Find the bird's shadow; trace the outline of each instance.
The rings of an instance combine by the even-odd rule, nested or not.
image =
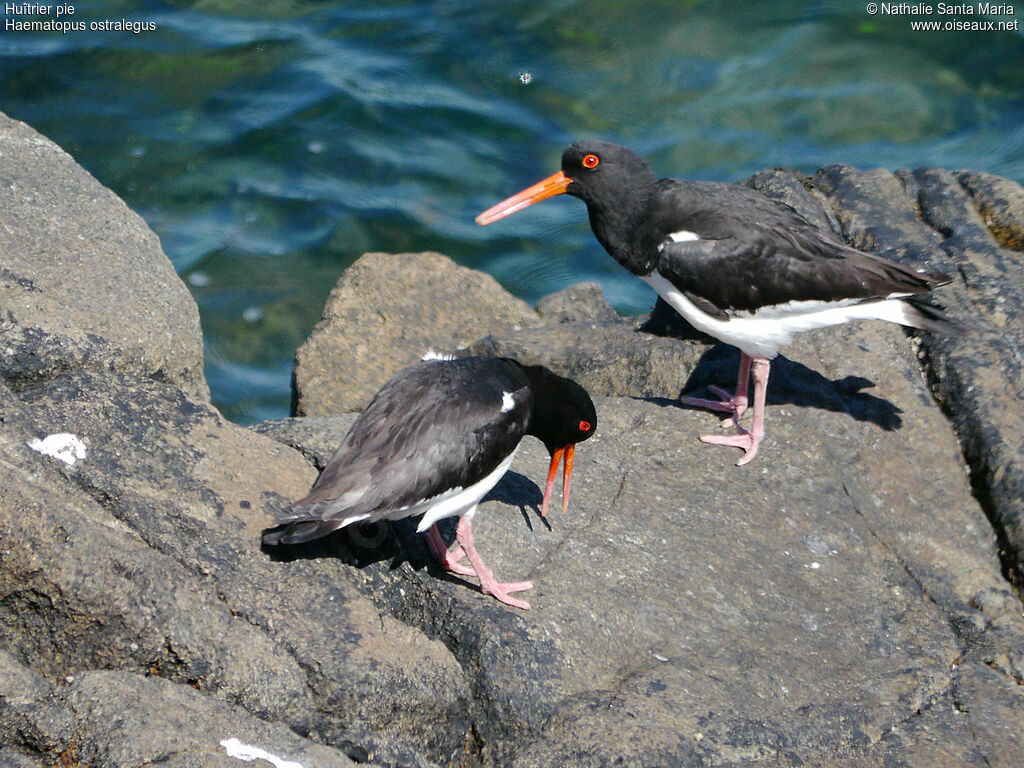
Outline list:
[[[361,569],[380,562],[388,562],[391,571],[408,562],[416,571],[426,567],[441,577],[460,580],[444,570],[432,555],[422,535],[415,533],[420,517],[392,521],[383,520],[347,526],[319,539],[310,542],[261,547],[273,560],[287,562],[300,559],[332,558]],[[536,516],[550,531],[550,523],[539,514],[542,494],[538,486],[522,474],[509,470],[482,501],[497,500],[518,507],[529,529],[533,530],[532,516]],[[447,518],[436,524],[445,542],[450,545],[454,542],[458,518]]]
[[[863,377],[849,376],[835,380],[831,380],[804,365],[780,355],[772,361],[767,392],[767,405],[788,404],[845,413],[858,421],[874,423],[888,432],[902,427],[901,409],[890,401],[863,391],[875,386],[874,382]],[[740,356],[739,349],[718,343],[703,354],[679,394],[717,399],[706,392],[709,385],[716,385],[729,392],[734,391]],[[652,399],[664,405],[680,405],[676,400]]]

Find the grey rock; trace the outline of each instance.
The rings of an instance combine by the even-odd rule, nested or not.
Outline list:
[[[28,754],[38,758],[47,754],[60,754],[68,750],[74,735],[74,719],[70,712],[52,699],[52,686],[33,670],[21,664],[7,652],[0,648],[0,744],[11,747],[9,760],[14,766],[19,764],[15,759],[15,747],[20,751],[19,760],[28,760]],[[0,751],[0,765],[8,764]]]
[[[389,377],[429,353],[450,354],[488,332],[497,332],[538,324],[538,316],[521,300],[512,296],[488,275],[457,265],[447,257],[436,253],[402,254],[366,253],[344,272],[326,302],[323,318],[297,352],[294,373],[293,415],[327,415],[361,409]]]
[[[505,336],[487,336],[468,346],[463,354],[512,357],[528,365],[543,364],[560,374],[575,379],[593,395],[652,397],[677,397],[700,357],[700,349],[638,331],[638,322],[621,319],[601,325],[589,322],[568,322],[521,330]]]
[[[258,757],[260,764],[269,764],[271,759],[294,765],[345,768],[357,764],[341,751],[314,743],[297,735],[283,724],[264,722],[243,709],[203,695],[188,687],[155,677],[144,677],[124,672],[99,671],[85,673],[72,681],[61,696],[75,716],[77,731],[71,754],[77,764],[124,768],[156,764],[178,768],[235,768]]]
[[[0,522],[0,644],[35,670],[59,680],[95,668],[158,676],[242,707],[257,717],[277,721],[387,762],[427,766],[460,752],[469,722],[469,696],[461,668],[443,645],[380,612],[362,593],[363,573],[344,564],[350,553],[334,548],[319,566],[300,554],[276,561],[259,549],[259,532],[289,500],[304,494],[316,474],[297,452],[224,421],[211,406],[194,401],[173,386],[124,374],[81,371],[60,376],[17,396],[6,389],[0,412]],[[70,467],[28,448],[31,439],[59,432],[75,433],[87,447],[87,457]]]
[[[597,283],[588,282],[571,285],[567,288],[544,297],[537,303],[535,309],[546,324],[567,322],[605,324],[619,322],[620,318],[614,308],[604,299],[602,290]]]
[[[823,170],[815,180],[841,212],[847,236],[889,255],[910,255],[927,266],[946,270],[956,278],[952,285],[939,290],[937,297],[964,329],[957,337],[921,336],[921,350],[937,398],[948,413],[959,437],[975,489],[999,536],[1006,574],[1020,586],[1024,581],[1024,410],[1020,405],[1024,398],[1024,254],[1000,246],[1011,226],[1024,220],[1024,189],[1003,179],[998,185],[987,178],[983,187],[978,176],[931,169],[893,174],[882,171],[860,172],[846,167]],[[971,190],[991,201],[981,213],[967,192]],[[989,230],[986,219],[1000,221],[995,232]],[[966,190],[961,182],[966,178],[970,184]]]
[[[962,171],[955,174],[956,178],[968,193],[988,229],[1001,247],[1017,251],[1024,251],[1024,189],[1016,182],[983,172]]]
[[[0,377],[18,389],[68,370],[116,368],[174,383],[202,399],[210,397],[203,373],[203,351],[197,306],[160,247],[158,239],[141,218],[58,147],[26,125],[0,113],[0,327]]]
[[[773,764],[900,764],[921,751],[923,739],[936,739],[964,765],[984,765],[971,734],[987,728],[1019,736],[1012,664],[995,676],[962,662],[991,639],[1007,658],[1024,641],[1019,604],[1000,575],[987,522],[972,497],[955,441],[916,370],[916,359],[899,332],[880,339],[874,329],[853,329],[846,339],[818,336],[800,357],[780,362],[781,398],[769,411],[771,449],[755,473],[735,469],[732,456],[696,442],[697,433],[716,429],[717,418],[661,400],[598,398],[600,432],[578,450],[569,516],[553,513],[549,529],[536,513],[547,455],[539,443],[524,442],[512,471],[485,502],[474,524],[478,543],[499,578],[532,578],[531,613],[508,611],[458,580],[419,576],[414,566],[425,554],[410,526],[394,526],[410,563],[366,565],[369,593],[383,610],[444,640],[468,672],[479,711],[476,727],[486,765],[734,765],[759,757]],[[875,377],[879,412],[901,406],[901,428],[871,415],[863,393],[844,385],[853,375]],[[832,398],[831,409],[807,407],[799,398],[805,379]],[[962,698],[968,690],[994,707],[983,715]],[[303,419],[286,424],[289,441],[302,443]],[[958,702],[963,711],[953,717],[928,720]],[[991,764],[1013,765],[1016,751]],[[829,384],[818,384],[815,371],[825,371]],[[323,425],[309,425],[312,439]]]
[[[550,365],[598,393],[599,433],[578,450],[570,515],[536,516],[547,455],[539,445],[526,440],[511,471],[494,490],[473,523],[479,545],[499,578],[534,580],[530,614],[506,610],[465,583],[418,569],[427,556],[411,525],[395,524],[381,546],[407,552],[408,562],[365,565],[367,594],[381,610],[444,641],[466,671],[474,700],[476,752],[484,765],[546,766],[689,765],[1018,765],[1021,761],[1021,655],[1024,633],[1020,600],[1002,575],[996,535],[978,499],[956,435],[933,396],[934,368],[920,369],[940,341],[881,323],[852,325],[805,334],[772,365],[766,443],[754,465],[737,470],[734,452],[699,444],[696,435],[719,428],[715,415],[678,407],[677,390],[734,385],[737,352],[721,345],[707,347],[694,332],[655,311],[646,321],[566,314],[563,296],[538,305],[541,325],[482,337],[462,354],[504,354]],[[960,265],[978,215],[927,192],[953,178],[939,171],[902,174],[835,167],[809,178],[782,171],[759,174],[750,183],[866,248],[939,269]],[[324,421],[290,420],[257,427],[323,463],[351,421],[351,416]],[[965,287],[960,282],[938,293],[956,315]],[[978,386],[991,382],[990,358],[977,361]],[[985,345],[968,331],[947,343]],[[998,451],[1002,437],[986,433]]]
[[[43,324],[25,349],[50,362],[7,367],[0,391],[0,761],[13,765],[238,765],[222,743],[231,738],[304,766],[370,762],[384,766],[696,766],[700,765],[1017,766],[1024,764],[1024,619],[1019,598],[1001,572],[999,545],[1016,557],[1018,431],[1019,253],[1007,249],[1017,217],[1017,190],[997,180],[933,170],[893,173],[835,167],[810,178],[773,170],[750,182],[870,249],[956,271],[957,281],[939,295],[968,327],[956,340],[914,336],[888,325],[853,325],[806,334],[772,365],[766,442],[752,466],[735,468],[736,452],[700,444],[697,435],[721,427],[715,415],[678,406],[677,392],[734,385],[736,351],[707,343],[663,317],[615,319],[594,287],[576,286],[530,309],[489,281],[438,256],[369,256],[339,281],[324,322],[298,357],[299,400],[321,414],[358,408],[389,374],[428,351],[513,354],[577,377],[598,395],[599,433],[579,448],[570,512],[537,516],[547,452],[529,439],[473,523],[480,548],[500,578],[532,578],[531,612],[508,609],[432,563],[411,521],[341,531],[315,544],[273,553],[259,549],[259,534],[290,501],[303,495],[355,416],[282,420],[247,430],[228,423],[209,405],[184,364],[150,364],[159,354],[125,349],[118,337],[97,332],[73,348],[74,328]],[[38,453],[29,443],[59,433],[74,433],[87,453],[70,465]],[[0,278],[27,297],[36,285],[24,270]],[[88,295],[63,294],[71,319],[87,311]],[[189,335],[156,303],[174,346]],[[0,331],[21,340],[30,316],[17,314]],[[439,310],[471,305],[465,317]]]
[[[4,747],[0,747],[0,768],[43,768],[47,764],[40,760],[18,751],[13,748]]]

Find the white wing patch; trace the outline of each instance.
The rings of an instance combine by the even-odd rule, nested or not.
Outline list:
[[[27,444],[31,449],[57,459],[72,467],[78,460],[85,460],[87,453],[86,446],[76,435],[69,433],[52,434],[41,440],[36,438]]]
[[[686,230],[683,230],[671,233],[667,236],[670,240],[677,243],[682,242],[690,242],[700,240],[700,236],[694,232]],[[658,247],[659,252],[663,251],[666,243],[662,242]]]
[[[501,413],[505,413],[511,411],[515,406],[515,401],[512,393],[506,391],[502,393],[502,400]]]

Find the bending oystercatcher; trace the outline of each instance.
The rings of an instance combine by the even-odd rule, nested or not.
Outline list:
[[[430,549],[449,571],[479,578],[481,590],[512,606],[528,610],[529,604],[509,594],[533,588],[531,582],[498,583],[475,549],[470,523],[480,501],[509,469],[521,439],[530,434],[540,439],[550,451],[551,461],[542,503],[542,514],[546,513],[559,464],[563,462],[563,513],[568,505],[575,444],[592,436],[597,424],[595,407],[587,392],[573,381],[556,375],[543,366],[525,366],[509,358],[468,358],[420,363],[399,372],[386,383],[356,420],[307,496],[262,535],[265,545],[292,544],[314,540],[353,523],[423,515],[416,532],[427,531]],[[457,547],[449,552],[435,526],[440,519],[458,515]],[[470,566],[459,562],[468,556]]]
[[[738,435],[701,437],[702,441],[744,449],[737,466],[753,460],[764,433],[764,408],[770,361],[796,332],[844,323],[851,320],[874,318],[938,332],[950,332],[955,326],[919,296],[951,280],[946,274],[908,268],[878,256],[858,251],[810,223],[792,208],[743,185],[670,179],[656,180],[643,159],[631,150],[608,142],[586,141],[573,143],[563,154],[561,171],[498,204],[476,217],[477,224],[486,225],[546,198],[565,193],[585,201],[594,235],[615,260],[646,282],[694,327],[741,350],[741,361],[735,394],[711,386],[717,401],[682,396],[682,403],[730,413]],[[748,432],[737,421],[748,405],[747,384],[752,372],[754,384],[753,424]]]

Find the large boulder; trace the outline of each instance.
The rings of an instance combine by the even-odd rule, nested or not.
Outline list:
[[[609,317],[599,296],[585,286],[543,300],[539,323],[435,351],[458,354],[509,354],[575,376],[598,395],[599,433],[578,450],[570,516],[537,517],[546,454],[529,440],[474,522],[478,543],[500,579],[532,578],[531,613],[508,611],[455,578],[426,580],[419,568],[438,574],[410,524],[378,528],[374,537],[409,554],[407,565],[366,564],[370,597],[384,611],[443,640],[470,674],[476,747],[484,764],[534,766],[803,764],[956,766],[1020,764],[1024,627],[1020,599],[1004,576],[998,549],[1006,534],[991,524],[989,497],[976,498],[972,455],[960,449],[958,423],[973,402],[947,398],[931,361],[939,349],[984,350],[991,331],[963,299],[962,261],[1001,247],[983,228],[969,254],[921,218],[920,211],[941,211],[921,190],[938,178],[949,195],[963,189],[953,175],[935,171],[896,174],[836,167],[810,178],[782,171],[759,174],[749,182],[866,248],[952,272],[959,280],[938,295],[966,328],[951,340],[909,335],[895,326],[869,322],[805,334],[772,365],[767,438],[755,463],[737,470],[735,452],[698,443],[697,435],[720,428],[717,416],[677,406],[679,388],[700,393],[710,384],[733,386],[738,353],[707,342],[659,307],[648,320]],[[354,417],[264,423],[256,429],[298,448],[322,467]],[[968,370],[976,397],[1000,397],[1007,363],[978,359]],[[333,537],[340,552],[359,546],[368,534],[342,532]],[[992,449],[1013,455],[998,431],[982,430]],[[978,213],[945,207],[941,214],[961,225]],[[388,311],[371,301],[363,312]],[[1017,254],[1000,250],[1009,265]]]
[[[457,265],[444,255],[434,253],[408,254],[369,253],[361,257],[343,274],[327,300],[322,319],[297,353],[294,370],[293,414],[302,415],[325,415],[360,410],[392,374],[425,356],[465,346],[490,330],[502,331],[537,324],[538,318],[526,303],[503,290],[491,276]]]
[[[197,306],[146,223],[59,147],[29,127],[0,113],[0,308],[0,378],[18,390],[65,371],[81,368],[126,370],[177,385],[203,400],[210,396],[203,373],[203,351]]]
[[[844,234],[853,242],[899,258],[905,257],[949,272],[958,279],[940,294],[951,316],[963,325],[963,333],[950,337],[926,336],[922,341],[923,356],[936,397],[949,414],[969,467],[976,495],[992,521],[1001,545],[1005,571],[1019,586],[1024,584],[1024,399],[1024,255],[1024,190],[1016,183],[986,175],[930,169],[894,173],[835,167],[822,170],[814,179],[840,213]]]
[[[4,387],[0,424],[0,646],[33,669],[55,680],[100,668],[157,676],[242,707],[258,718],[282,722],[300,733],[316,732],[335,745],[356,744],[361,752],[421,766],[458,752],[469,722],[468,690],[457,662],[443,645],[379,611],[360,589],[365,576],[336,559],[312,560],[302,556],[278,563],[260,549],[260,532],[290,500],[303,495],[316,474],[299,453],[228,422],[207,404],[195,402],[176,387],[129,375],[81,371],[62,375],[17,397]],[[83,448],[71,464],[39,452],[50,435],[73,435]]]
[[[356,415],[297,418],[243,429],[226,421],[206,402],[191,303],[170,299],[181,287],[143,235],[100,250],[105,228],[76,223],[86,245],[76,252],[57,225],[39,221],[9,241],[40,256],[3,259],[5,360],[0,388],[0,764],[18,766],[236,765],[247,759],[284,765],[481,766],[801,765],[1014,766],[1024,764],[1024,622],[1019,596],[1005,577],[1020,567],[1017,402],[1019,311],[1017,233],[1023,218],[1019,188],[989,177],[927,170],[896,174],[832,168],[810,178],[776,170],[750,180],[863,246],[956,272],[956,283],[939,293],[966,328],[956,339],[911,336],[892,326],[862,323],[805,335],[772,365],[767,437],[754,464],[736,469],[736,451],[702,445],[696,435],[721,428],[716,415],[678,406],[678,393],[734,384],[737,355],[656,310],[650,318],[618,319],[592,286],[574,286],[529,308],[486,278],[435,256],[368,256],[338,284],[329,313],[295,372],[310,414],[357,409],[389,374],[427,352],[516,354],[581,379],[597,394],[598,434],[579,448],[570,512],[538,517],[546,451],[529,439],[473,523],[481,550],[500,578],[532,578],[531,612],[508,609],[433,563],[411,521],[347,529],[308,546],[262,551],[258,533],[307,488]],[[13,161],[2,170],[13,204],[32,217],[28,195],[58,223],[106,200],[106,214],[123,209],[70,162],[60,151],[8,120],[5,140],[60,172]],[[139,293],[151,311],[93,309],[96,291],[60,275],[134,275],[106,292]],[[77,273],[57,268],[70,252],[83,260]],[[473,312],[456,317],[437,308],[468,304]]]

